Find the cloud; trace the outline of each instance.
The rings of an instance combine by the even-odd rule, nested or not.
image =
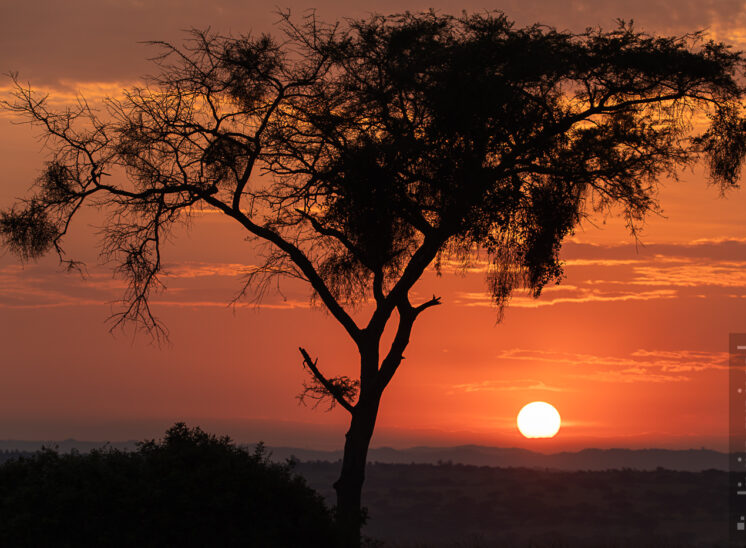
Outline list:
[[[741,298],[746,296],[746,261],[740,259],[746,254],[746,240],[724,239],[720,240],[703,240],[677,245],[670,244],[650,246],[635,258],[629,258],[630,245],[602,246],[570,243],[566,268],[568,283],[546,286],[537,300],[518,290],[509,303],[510,308],[537,309],[550,306],[657,301],[691,298]],[[94,266],[84,280],[76,275],[62,274],[58,266],[47,260],[45,264],[11,265],[0,268],[0,307],[42,307],[104,304],[119,300],[127,287],[124,281],[114,278],[106,267]],[[154,298],[153,302],[168,306],[177,306],[176,302],[192,304],[182,306],[228,306],[242,287],[246,275],[257,267],[252,263],[232,263],[186,261],[165,265],[162,280],[168,288],[168,298]],[[283,294],[269,295],[259,304],[264,307],[297,308],[306,301],[308,288],[296,284],[283,302]],[[485,291],[456,291],[451,301],[455,306],[474,307],[493,307],[491,296]],[[477,275],[485,268],[486,260],[479,259],[472,262],[466,275]],[[458,262],[445,261],[443,270],[458,271]]]
[[[161,306],[187,308],[234,308],[238,309],[243,308],[268,309],[284,310],[293,309],[308,309],[312,306],[309,301],[288,300],[288,299],[275,302],[247,303],[243,302],[229,303],[222,301],[182,301],[153,299],[150,303],[154,306]]]
[[[555,380],[559,377],[573,383],[579,379],[606,383],[649,383],[688,382],[695,379],[696,375],[707,371],[728,369],[728,354],[724,352],[714,352],[694,350],[678,350],[638,349],[625,356],[614,356],[518,348],[501,351],[497,356],[498,360],[506,361],[529,362],[536,364],[549,364],[562,367],[556,368],[552,375]],[[555,392],[568,391],[562,384],[549,385],[540,380],[528,379],[516,380],[485,380],[452,385],[454,391],[474,392],[528,391],[533,390]]]
[[[736,238],[696,240],[679,244],[651,244],[636,249],[632,243],[614,244],[589,244],[569,241],[563,249],[565,279],[569,282],[545,287],[537,300],[518,289],[509,303],[509,308],[526,308],[533,309],[564,304],[614,303],[713,297],[740,297],[746,294],[746,261],[742,260],[746,253],[746,239]],[[454,304],[467,307],[490,307],[494,304],[487,291],[462,291],[455,294]],[[484,274],[488,266],[487,259],[481,258],[470,263],[464,273],[468,275]],[[443,269],[448,273],[459,272],[459,262],[446,260]]]
[[[691,374],[715,370],[728,370],[728,353],[691,350],[658,350],[638,349],[626,356],[610,356],[529,349],[513,348],[502,352],[496,357],[501,360],[516,361],[526,361],[536,363],[548,363],[565,366],[571,369],[568,373],[568,377],[607,382],[676,382],[692,380]]]
[[[125,285],[121,282],[110,277],[102,277],[99,272],[90,273],[85,277],[75,274],[61,272],[59,268],[46,265],[33,264],[24,266],[13,264],[0,268],[0,308],[45,308],[67,306],[87,306],[104,304],[112,300],[112,296],[124,290]]]
[[[454,389],[461,390],[467,392],[519,391],[540,390],[555,392],[565,391],[568,389],[555,386],[547,385],[541,381],[527,379],[525,380],[490,380],[478,382],[459,384],[453,386]]]
[[[582,242],[572,238],[566,241],[562,249],[562,256],[567,263],[581,265],[576,261],[589,260],[597,261],[606,260],[611,261],[632,260],[643,262],[648,262],[655,258],[659,260],[663,258],[695,258],[717,260],[733,260],[742,257],[746,254],[746,238],[721,237],[717,238],[698,239],[673,243],[659,242],[650,242],[638,243],[627,241],[606,244],[598,243]],[[609,266],[614,266],[610,261]]]
[[[633,278],[626,283],[649,286],[658,286],[697,287],[708,286],[738,288],[746,288],[746,261],[725,261],[713,264],[698,262],[693,260],[681,259],[682,264],[669,266],[642,266],[633,268]]]
[[[32,85],[33,96],[37,99],[45,98],[45,105],[52,110],[61,110],[70,105],[74,105],[84,98],[93,108],[109,98],[124,98],[124,90],[132,88],[141,83],[137,81],[74,81],[67,79],[63,79],[54,85]],[[4,85],[0,85],[0,99],[14,103],[13,94],[16,88],[9,83],[3,82]],[[0,109],[0,117],[17,121],[18,115],[5,109]],[[21,78],[20,82],[25,88],[28,84]]]
[[[675,290],[667,289],[644,291],[606,291],[595,289],[585,289],[572,286],[571,292],[576,294],[570,296],[546,297],[542,296],[537,299],[529,296],[519,295],[512,298],[509,303],[509,308],[537,308],[562,304],[581,304],[606,302],[644,301],[676,298],[678,294]],[[490,307],[495,306],[491,297],[487,292],[458,292],[454,304],[470,307]]]
[[[20,265],[14,264],[0,268],[0,308],[46,308],[70,306],[99,306],[119,303],[127,287],[123,280],[113,278],[111,271],[101,266],[93,266],[85,277],[60,271],[50,260],[43,264]],[[259,302],[233,302],[236,292],[244,285],[240,278],[247,272],[254,268],[253,264],[186,262],[170,264],[161,278],[168,290],[154,292],[150,302],[155,306],[201,308],[214,308],[219,307],[283,309],[310,308],[310,303],[306,293],[291,287],[284,295],[270,293]]]
[[[164,280],[177,279],[198,278],[218,276],[223,277],[240,277],[256,269],[258,267],[252,264],[232,263],[215,263],[193,262],[185,262],[172,265],[166,265],[164,268]]]
[[[594,266],[602,266],[606,267],[615,266],[635,264],[639,264],[645,262],[641,259],[571,259],[564,261],[565,267]]]
[[[692,381],[690,377],[679,375],[674,375],[651,372],[641,368],[630,368],[617,371],[598,371],[593,373],[572,375],[573,378],[602,382],[619,383],[630,383],[641,382],[664,383]]]

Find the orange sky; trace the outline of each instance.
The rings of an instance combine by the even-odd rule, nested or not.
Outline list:
[[[589,447],[727,447],[727,333],[746,332],[746,192],[736,190],[723,199],[706,183],[702,170],[695,168],[660,193],[666,218],[651,218],[637,246],[617,218],[586,225],[564,249],[567,276],[561,286],[547,288],[538,301],[516,294],[502,324],[496,325],[478,265],[464,276],[447,271],[440,279],[429,273],[415,289],[421,296],[440,295],[445,303],[419,318],[406,359],[384,397],[373,446],[472,443],[550,450]],[[295,398],[304,378],[297,346],[305,345],[329,374],[356,374],[355,351],[339,326],[321,310],[308,308],[308,291],[295,283],[282,283],[282,294],[270,294],[261,306],[226,306],[240,287],[240,270],[253,262],[253,253],[238,229],[214,213],[202,217],[167,250],[168,291],[156,297],[155,310],[170,329],[171,345],[155,348],[147,336],[109,335],[105,320],[123,289],[104,266],[96,266],[95,212],[77,221],[67,247],[73,256],[89,260],[89,278],[60,273],[53,257],[21,267],[12,256],[0,256],[0,439],[124,439],[158,435],[178,419],[247,441],[321,448],[341,448],[347,415],[342,409],[328,413],[299,406]],[[65,2],[49,2],[4,7],[0,23],[0,71],[19,70],[22,78],[53,91],[63,100],[78,88],[95,97],[148,72],[147,50],[138,40],[178,39],[180,29],[196,26],[236,32],[271,29],[273,3],[246,7],[244,2]],[[542,22],[576,30],[592,24],[611,26],[615,17],[634,18],[642,29],[680,33],[706,27],[716,37],[746,48],[746,11],[739,2],[532,2],[504,2],[505,13],[522,23]],[[45,157],[31,130],[0,115],[0,206],[7,207],[33,180]],[[551,402],[561,412],[564,427],[553,440],[524,440],[515,429],[515,416],[522,405],[536,399]],[[316,7],[324,18],[363,15],[365,4],[327,2]],[[388,2],[377,5],[380,12],[434,7],[453,12],[447,3]],[[473,1],[457,9],[485,9],[493,6]],[[308,6],[295,2],[295,13]]]

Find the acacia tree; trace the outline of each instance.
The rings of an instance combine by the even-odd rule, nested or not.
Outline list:
[[[560,245],[587,213],[619,207],[632,231],[656,207],[658,179],[704,157],[714,182],[725,188],[736,185],[746,148],[741,107],[743,56],[722,44],[706,41],[699,33],[664,38],[641,33],[623,21],[612,31],[559,32],[543,25],[517,29],[501,12],[455,17],[431,13],[386,15],[327,26],[310,17],[297,24],[284,15],[280,26],[282,42],[267,36],[225,37],[197,31],[183,47],[158,42],[160,75],[108,102],[98,113],[81,100],[78,108],[55,113],[31,90],[17,83],[15,100],[4,105],[41,127],[53,153],[30,198],[1,214],[0,229],[5,245],[26,260],[55,249],[66,262],[62,242],[72,218],[88,203],[111,212],[103,233],[103,252],[129,284],[119,322],[135,321],[157,334],[160,327],[148,304],[162,269],[161,243],[196,207],[213,209],[234,220],[263,246],[265,262],[251,273],[242,294],[261,291],[269,277],[286,274],[308,282],[315,298],[343,327],[360,352],[359,376],[328,378],[307,350],[299,349],[311,376],[304,396],[329,399],[350,414],[341,473],[335,485],[341,546],[360,544],[360,504],[366,459],[382,393],[400,366],[417,317],[441,301],[410,302],[410,291],[429,266],[438,269],[443,259],[469,260],[477,250],[488,258],[487,285],[499,312],[515,288],[525,288],[537,297],[544,285],[561,280]],[[352,319],[349,306],[369,302],[373,308],[365,326]],[[397,324],[391,346],[381,348],[382,333],[389,322]]]

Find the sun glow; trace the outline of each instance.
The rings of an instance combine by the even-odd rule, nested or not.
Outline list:
[[[550,404],[545,402],[538,401],[527,404],[523,407],[518,414],[517,419],[517,425],[520,432],[527,438],[550,438],[555,436],[560,429],[561,419],[558,410]]]

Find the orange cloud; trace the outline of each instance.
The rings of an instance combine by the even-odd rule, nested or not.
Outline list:
[[[607,382],[645,382],[688,381],[692,378],[680,373],[697,373],[713,370],[728,370],[728,354],[724,352],[713,352],[689,350],[678,350],[674,351],[638,349],[627,357],[609,356],[524,349],[515,348],[501,352],[497,358],[504,360],[512,360],[559,364],[592,371],[571,372],[568,377]]]
[[[638,285],[690,287],[705,286],[728,287],[746,287],[746,261],[725,261],[712,264],[708,263],[698,264],[688,261],[689,264],[682,264],[674,266],[651,266],[637,267],[633,268],[634,278],[626,283]]]
[[[605,291],[594,289],[579,289],[576,296],[572,296],[548,298],[542,297],[535,299],[529,296],[517,296],[510,299],[509,308],[537,308],[562,304],[577,304],[603,302],[644,301],[663,299],[672,299],[678,296],[677,291],[668,289],[663,290],[618,292]],[[470,307],[489,307],[494,306],[491,296],[485,292],[458,292],[455,304]]]
[[[454,389],[461,390],[467,392],[498,391],[513,391],[542,390],[554,392],[566,391],[568,389],[555,386],[548,385],[541,381],[527,379],[525,380],[490,380],[478,382],[459,384],[453,386]]]
[[[83,277],[62,272],[50,264],[10,265],[0,268],[0,308],[43,308],[73,306],[103,305],[119,301],[127,285],[124,281],[113,278],[109,269],[96,265]],[[184,262],[168,266],[161,279],[169,287],[166,291],[154,293],[151,302],[154,306],[185,307],[220,307],[285,309],[310,308],[310,303],[305,294],[291,294],[286,297],[270,294],[259,303],[234,302],[233,298],[242,285],[239,279],[256,266],[248,264]]]

